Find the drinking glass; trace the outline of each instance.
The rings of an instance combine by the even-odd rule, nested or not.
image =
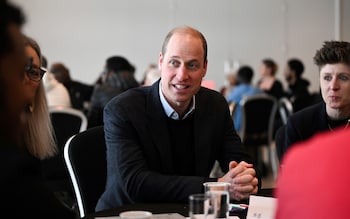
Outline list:
[[[216,211],[215,207],[216,205],[216,197],[209,194],[194,194],[189,196],[189,215],[190,219],[216,219],[215,215]]]
[[[203,184],[205,193],[208,194],[212,195],[216,197],[216,218],[226,219],[229,218],[229,199],[230,201],[229,192],[229,188],[230,184],[229,183],[221,182],[207,182]]]

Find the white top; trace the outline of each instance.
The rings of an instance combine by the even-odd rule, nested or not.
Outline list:
[[[51,72],[46,72],[43,78],[43,82],[48,105],[48,107],[59,106],[67,107],[71,107],[71,102],[68,90],[67,89],[64,85],[56,80],[54,76]]]

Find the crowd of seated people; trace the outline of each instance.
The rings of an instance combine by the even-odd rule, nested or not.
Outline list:
[[[105,190],[99,200],[96,210],[104,210],[137,202],[186,202],[189,194],[203,192],[203,182],[210,181],[230,183],[230,199],[236,201],[246,200],[261,189],[261,172],[243,146],[237,132],[240,128],[239,110],[235,110],[235,116],[233,121],[227,105],[231,102],[237,103],[245,96],[264,92],[278,99],[285,97],[291,101],[294,112],[288,119],[281,144],[285,158],[281,160],[282,167],[275,194],[278,199],[277,218],[310,218],[321,215],[314,208],[296,212],[302,204],[318,200],[306,192],[326,187],[327,173],[333,171],[323,161],[342,162],[344,153],[350,120],[350,43],[341,41],[326,41],[313,58],[319,70],[321,99],[314,100],[308,89],[310,82],[302,77],[304,70],[302,61],[295,58],[287,60],[284,72],[287,88],[276,77],[278,66],[273,59],[262,59],[259,81],[252,84],[253,70],[248,64],[239,68],[235,76],[235,84],[228,97],[216,91],[201,87],[201,82],[207,71],[207,42],[202,33],[191,27],[176,27],[170,31],[164,40],[154,78],[138,82],[135,77],[135,66],[122,56],[112,56],[106,59],[105,70],[95,85],[84,84],[72,79],[66,66],[62,63],[53,63],[50,68],[50,79],[66,88],[69,96],[62,105],[83,111],[88,119],[88,127],[103,125],[106,136],[108,175]],[[76,218],[76,212],[64,206],[46,186],[41,172],[40,161],[55,156],[57,150],[49,113],[48,88],[42,80],[47,71],[38,43],[20,31],[25,18],[20,10],[5,0],[0,0],[0,82],[2,91],[0,97],[0,120],[3,125],[0,133],[2,172],[4,176],[1,182],[1,195],[8,201],[0,208],[13,211],[14,217],[33,216],[41,218]],[[320,206],[327,206],[332,199],[345,197],[339,186],[344,186],[344,178],[337,176],[332,183],[337,188],[336,192],[325,194]],[[328,172],[311,171],[319,167],[315,164],[303,170],[302,162],[305,158],[314,156]],[[210,170],[217,160],[223,173],[220,177],[209,177]],[[310,183],[298,183],[295,176],[310,179]],[[312,181],[316,178],[323,178],[322,182],[314,189]],[[339,218],[346,209],[342,207]],[[339,176],[344,172],[338,171]]]

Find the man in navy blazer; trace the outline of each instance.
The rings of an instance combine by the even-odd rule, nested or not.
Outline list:
[[[161,78],[151,86],[135,88],[122,93],[110,101],[104,109],[104,125],[107,150],[107,179],[106,188],[97,205],[96,210],[98,211],[136,202],[187,202],[190,194],[204,192],[203,183],[209,181],[230,182],[230,198],[237,200],[247,199],[251,194],[256,194],[260,185],[260,178],[254,168],[250,158],[242,148],[241,141],[234,129],[227,102],[223,96],[216,91],[201,87],[201,82],[206,73],[207,67],[207,44],[203,35],[198,31],[190,27],[178,27],[169,32],[165,40],[159,58],[159,69],[161,73]],[[209,176],[216,159],[220,163],[221,168],[226,174],[219,178],[210,178]]]

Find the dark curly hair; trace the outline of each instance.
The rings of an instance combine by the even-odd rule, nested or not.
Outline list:
[[[303,62],[298,59],[294,58],[289,60],[288,61],[287,63],[290,69],[295,71],[297,77],[300,78],[302,74],[304,71],[304,67]]]
[[[330,64],[343,63],[349,66],[350,66],[350,44],[349,42],[341,41],[325,41],[322,48],[318,50],[317,51],[313,59],[315,64],[320,68],[326,64]]]

